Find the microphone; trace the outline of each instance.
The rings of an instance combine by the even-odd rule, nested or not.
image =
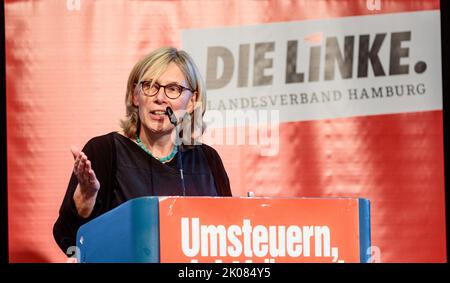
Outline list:
[[[181,142],[180,144],[180,148],[178,152],[178,169],[179,167],[181,181],[182,189],[183,196],[186,196],[186,190],[185,186],[183,170],[182,159],[182,155]],[[168,117],[170,122],[175,126],[176,134],[176,141],[180,140],[179,139],[179,130],[177,126],[178,122],[176,117],[171,107],[168,106],[166,109],[166,114]]]
[[[166,114],[168,117],[170,122],[176,127],[178,123],[177,119],[172,109],[168,106],[166,109]]]

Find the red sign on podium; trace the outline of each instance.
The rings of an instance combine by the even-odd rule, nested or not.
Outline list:
[[[361,223],[362,219],[369,221],[368,215],[362,218],[360,214],[361,199],[353,198],[252,198],[164,197],[159,199],[160,231],[160,262],[252,262],[256,263],[275,262],[363,262],[364,245],[369,245],[370,239],[369,223]]]

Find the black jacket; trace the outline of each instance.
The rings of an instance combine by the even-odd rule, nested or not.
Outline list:
[[[179,151],[172,160],[163,164],[148,154],[132,141],[116,132],[108,134],[91,139],[82,150],[91,161],[92,167],[100,184],[100,188],[93,211],[88,218],[83,218],[78,215],[73,199],[73,195],[78,183],[76,176],[72,173],[65,196],[60,209],[58,218],[53,226],[53,235],[62,252],[66,252],[68,247],[75,246],[75,240],[77,231],[80,226],[126,201],[135,198],[145,196],[167,196],[182,195],[182,187],[177,163]],[[187,196],[232,196],[228,177],[220,157],[212,147],[202,144],[183,149],[182,154],[184,177]]]

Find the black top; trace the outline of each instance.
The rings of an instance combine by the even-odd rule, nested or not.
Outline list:
[[[131,199],[144,196],[176,196],[183,195],[180,174],[177,164],[179,151],[170,162],[163,163],[152,157],[131,140],[115,132],[104,135],[93,138],[84,146],[83,151],[91,161],[92,167],[100,184],[100,188],[93,211],[88,218],[83,218],[78,215],[73,198],[74,192],[78,184],[76,176],[72,173],[65,196],[60,209],[58,218],[53,227],[54,238],[61,249],[66,252],[68,247],[75,246],[75,240],[77,231],[80,226],[98,216]],[[182,149],[182,160],[186,192],[186,196],[232,196],[228,177],[219,155],[212,147],[203,144]]]

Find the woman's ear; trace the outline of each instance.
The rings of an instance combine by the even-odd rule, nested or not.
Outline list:
[[[186,108],[187,113],[191,114],[194,110],[195,104],[197,100],[198,93],[196,90],[194,93],[193,91],[193,95],[190,98],[188,102],[188,104]]]
[[[135,107],[139,107],[139,93],[135,91],[137,90],[135,88],[133,91],[132,99],[132,103]]]

